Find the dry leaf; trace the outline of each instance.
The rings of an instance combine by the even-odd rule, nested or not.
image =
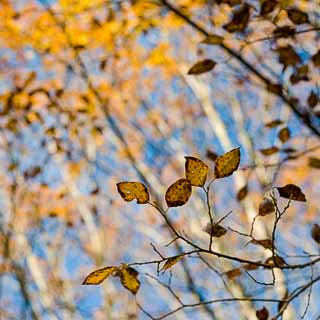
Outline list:
[[[274,120],[273,120],[267,123],[265,123],[265,127],[269,128],[273,128],[278,126],[284,123],[283,122],[283,121],[279,120],[281,119],[276,119]]]
[[[191,183],[186,179],[179,179],[169,187],[165,195],[165,199],[168,206],[169,207],[174,207],[181,206],[185,204],[186,204],[190,197],[192,192]]]
[[[250,14],[250,9],[249,5],[245,4],[244,5],[234,12],[233,16],[231,21],[223,26],[223,28],[227,31],[231,33],[236,32],[243,32],[246,28],[249,22]]]
[[[313,157],[309,157],[308,162],[309,167],[317,169],[320,169],[320,159],[318,158]]]
[[[227,279],[233,279],[241,275],[242,273],[240,268],[234,268],[236,269],[232,269],[226,272],[225,271],[225,275],[229,278]]]
[[[318,52],[313,55],[311,59],[313,62],[315,66],[319,67],[320,65],[320,50],[319,48]]]
[[[268,83],[267,85],[267,89],[268,91],[277,95],[282,94],[283,88],[281,84],[273,83]]]
[[[134,269],[126,265],[122,265],[120,269],[119,268],[120,273],[120,277],[121,283],[123,286],[125,288],[135,295],[138,291],[140,286],[140,282],[137,277],[139,273]]]
[[[307,100],[308,104],[308,105],[310,108],[314,108],[318,103],[319,102],[319,98],[317,94],[313,91],[311,91],[309,95]]]
[[[164,271],[168,270],[169,269],[174,265],[182,258],[184,257],[180,255],[178,256],[172,257],[166,260],[165,264],[164,265],[161,270]]]
[[[188,74],[191,75],[196,75],[201,74],[207,72],[211,70],[215,67],[216,63],[216,62],[210,59],[207,59],[200,61],[195,64],[189,69]]]
[[[274,146],[267,148],[258,150],[265,156],[269,156],[278,152],[279,152],[279,148],[275,146]]]
[[[249,271],[258,269],[260,266],[255,264],[249,263],[244,265],[243,264],[243,269]],[[261,263],[261,261],[257,261],[257,263]]]
[[[217,35],[211,34],[213,35],[210,35],[204,39],[201,43],[209,45],[219,45],[223,43],[224,38],[218,35]]]
[[[227,233],[227,229],[218,224],[213,224],[212,229],[210,223],[208,223],[206,227],[202,230],[204,231],[210,235],[210,236],[214,237],[219,238]]]
[[[264,247],[265,249],[269,249],[272,250],[272,241],[270,239],[266,239],[256,240],[254,239],[249,242],[250,243],[256,245],[258,245]]]
[[[259,310],[256,311],[256,315],[258,320],[268,320],[269,316],[269,312],[267,308],[264,305],[263,308]]]
[[[129,202],[135,199],[137,199],[137,203],[142,204],[148,203],[149,199],[149,193],[145,185],[139,182],[119,182],[121,183],[117,183],[117,189],[121,196],[124,200]]]
[[[289,45],[287,46],[278,48],[276,50],[279,55],[279,62],[284,65],[285,68],[291,65],[294,66],[297,64],[299,64],[301,61],[300,57],[297,54],[291,45]]]
[[[206,157],[213,161],[214,161],[218,158],[218,154],[217,154],[211,150],[209,149],[207,149],[206,152]]]
[[[234,171],[237,170],[240,163],[240,148],[236,148],[218,157],[215,162],[215,171],[214,169],[215,178],[222,178],[227,177],[233,174]]]
[[[283,128],[279,131],[278,136],[278,137],[282,143],[284,143],[288,141],[289,140],[291,135],[290,136],[290,131],[286,126],[285,128]]]
[[[283,26],[281,27],[277,27],[273,32],[273,36],[276,38],[286,38],[293,37],[296,33],[296,28],[292,26]]]
[[[96,285],[100,284],[107,278],[115,272],[118,268],[114,266],[108,266],[94,271],[89,274],[85,279],[82,284],[85,285]]]
[[[248,186],[246,185],[240,189],[237,193],[237,200],[240,201],[241,201],[247,196],[248,192]]]
[[[293,184],[287,184],[286,186],[282,187],[277,187],[279,193],[281,197],[297,201],[306,202],[306,198],[304,193],[302,192],[301,188]]]
[[[278,1],[276,0],[266,0],[261,4],[260,15],[265,15],[269,14],[274,11],[278,3]]]
[[[314,224],[312,227],[311,231],[311,235],[314,241],[318,243],[319,245],[320,243],[320,226],[318,224]]]
[[[194,157],[185,157],[186,161],[185,166],[186,175],[186,179],[190,182],[192,186],[203,186],[205,183],[207,179],[208,171],[208,165],[199,159],[198,159]]]
[[[295,24],[298,25],[306,23],[310,23],[309,22],[308,14],[297,9],[289,9],[288,11],[287,9],[288,16],[291,21]]]
[[[285,260],[281,257],[277,255],[275,255],[273,260],[273,257],[269,257],[265,262],[265,264],[267,264],[271,266],[281,266],[279,267],[286,265],[286,264]],[[274,262],[275,259],[275,264]]]
[[[264,216],[268,215],[269,214],[274,213],[275,209],[275,207],[273,201],[265,197],[259,205],[259,215]]]

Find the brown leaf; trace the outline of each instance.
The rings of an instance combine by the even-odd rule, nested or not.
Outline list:
[[[237,193],[237,200],[240,202],[241,201],[247,196],[248,192],[248,186],[246,185],[240,189]]]
[[[240,148],[236,148],[218,157],[215,162],[215,171],[214,169],[215,178],[222,178],[227,177],[233,174],[233,172],[237,170],[240,163]]]
[[[249,271],[258,269],[260,266],[255,264],[249,263],[244,265],[243,264],[243,269]],[[259,263],[262,261],[257,261],[257,263]]]
[[[236,269],[232,269],[226,272],[225,271],[225,275],[229,278],[227,279],[233,279],[241,275],[242,273],[240,268],[234,268]]]
[[[308,162],[309,167],[317,169],[320,169],[320,159],[318,158],[313,157],[309,157]]]
[[[161,270],[164,271],[168,270],[169,269],[174,265],[182,258],[184,257],[180,255],[178,256],[172,257],[166,260],[165,264],[164,265]]]
[[[145,185],[139,182],[119,182],[121,183],[117,183],[117,189],[121,196],[124,200],[129,202],[135,199],[137,199],[137,203],[139,204],[143,204],[148,203],[149,199],[149,193]]]
[[[279,152],[279,148],[275,146],[274,146],[267,148],[258,150],[265,156],[269,156],[278,152]]]
[[[39,166],[36,166],[32,167],[24,172],[24,176],[26,179],[31,178],[33,178],[42,172],[42,168]]]
[[[165,198],[168,207],[174,207],[181,206],[187,203],[190,197],[192,192],[191,183],[186,179],[179,179],[169,187],[166,193]]]
[[[249,5],[245,4],[244,4],[237,10],[234,13],[231,21],[223,26],[223,28],[227,31],[231,33],[236,32],[244,32],[249,22],[250,16],[250,9]]]
[[[135,295],[138,291],[140,286],[140,282],[137,277],[139,273],[134,269],[126,265],[122,265],[120,269],[119,268],[120,273],[120,277],[121,283],[123,286],[125,288]]]
[[[259,215],[264,216],[268,215],[275,212],[275,207],[273,201],[265,197],[259,205]]]
[[[295,24],[298,25],[306,23],[310,23],[309,22],[308,14],[304,12],[297,9],[291,9],[287,10],[287,11],[289,19]]]
[[[256,315],[258,320],[268,320],[269,316],[269,312],[267,308],[264,305],[263,308],[259,310],[256,311]]]
[[[258,240],[254,239],[249,242],[250,243],[256,245],[258,245],[264,247],[265,249],[269,249],[272,250],[272,241],[269,239],[264,239]]]
[[[114,266],[108,266],[94,271],[89,274],[84,280],[82,284],[85,285],[96,285],[100,284],[107,278],[115,272],[118,268]]]
[[[286,126],[285,128],[283,128],[279,131],[278,136],[278,137],[282,143],[284,143],[288,141],[289,140],[291,135],[290,136],[290,131]]]
[[[290,81],[293,85],[301,81],[308,81],[310,80],[308,76],[309,69],[307,64],[302,66],[298,67],[295,71],[290,77]]]
[[[318,224],[314,224],[312,227],[311,231],[311,235],[314,241],[318,243],[319,245],[320,243],[320,226]]]
[[[319,67],[320,65],[320,50],[319,48],[318,52],[313,55],[311,59],[313,62],[315,66]]]
[[[218,158],[218,154],[217,154],[213,151],[209,149],[207,149],[206,152],[206,157],[213,161],[214,161]]]
[[[281,152],[290,153],[296,153],[297,151],[298,150],[291,147],[287,147],[289,148],[285,148],[281,149]]]
[[[227,233],[227,229],[218,224],[213,224],[212,229],[210,228],[210,224],[208,223],[205,229],[203,230],[213,237],[219,238],[226,234]],[[211,232],[209,231],[211,230]]]
[[[223,43],[224,38],[218,35],[210,34],[212,35],[210,35],[204,39],[201,43],[209,45],[219,45]]]
[[[285,260],[281,257],[277,255],[275,255],[274,260],[272,256],[268,258],[265,262],[265,264],[267,264],[271,266],[281,266],[279,267],[286,265],[286,264]],[[275,264],[274,262],[275,259]]]
[[[281,197],[297,201],[306,202],[306,198],[304,193],[302,192],[301,188],[293,184],[287,184],[286,186],[282,187],[277,187],[279,193]]]
[[[283,26],[281,27],[277,27],[273,32],[273,36],[276,38],[287,38],[292,37],[296,34],[296,30],[295,27],[291,26]]]
[[[186,161],[185,166],[186,175],[186,179],[190,182],[192,186],[203,186],[205,183],[207,179],[208,171],[209,168],[207,164],[202,161],[201,160],[194,157],[185,157]]]
[[[277,95],[281,94],[283,89],[282,90],[282,85],[280,84],[272,83],[268,83],[267,85],[267,89],[268,91]]]
[[[300,57],[297,54],[291,45],[289,45],[287,46],[278,48],[276,50],[279,56],[279,62],[284,65],[285,68],[291,65],[294,66],[297,64],[299,64],[301,61]]]
[[[269,14],[274,11],[278,3],[278,1],[276,0],[266,0],[261,4],[260,15],[265,15]]]
[[[313,91],[311,91],[309,95],[307,100],[308,104],[308,105],[310,108],[314,108],[318,103],[319,102],[319,98],[317,94]]]
[[[269,128],[273,128],[278,126],[284,123],[283,122],[283,121],[279,120],[281,119],[276,119],[274,120],[273,120],[267,123],[265,123],[265,127]]]
[[[210,59],[207,59],[200,61],[195,64],[189,69],[188,74],[191,75],[196,75],[201,74],[207,72],[211,70],[215,67],[216,63],[216,62]]]

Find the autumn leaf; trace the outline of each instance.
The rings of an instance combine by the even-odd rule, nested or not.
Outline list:
[[[248,263],[248,264],[243,265],[243,269],[249,271],[258,269],[260,266],[252,263]],[[261,263],[261,261],[256,261],[256,263]]]
[[[134,269],[124,264],[124,266],[123,264],[119,270],[120,274],[121,285],[122,283],[123,287],[130,291],[131,293],[135,295],[138,291],[140,286],[140,282],[137,277],[139,273]]]
[[[318,158],[313,157],[309,157],[308,160],[308,166],[315,169],[320,169],[320,159]]]
[[[269,128],[273,128],[278,126],[284,123],[283,122],[283,121],[279,120],[281,119],[276,119],[274,120],[273,120],[269,122],[265,123],[265,127]]]
[[[273,201],[265,197],[259,205],[259,215],[261,216],[265,216],[275,212],[275,207]]]
[[[312,108],[316,107],[317,103],[318,105],[319,99],[319,98],[317,94],[312,90],[309,95],[307,101],[309,107]]]
[[[287,10],[287,11],[289,19],[295,24],[298,25],[306,23],[310,23],[309,22],[308,14],[304,12],[297,9],[291,9]]]
[[[315,66],[319,67],[320,65],[320,48],[311,58],[311,59]]]
[[[186,161],[185,166],[186,175],[186,179],[190,182],[192,186],[203,186],[205,183],[207,179],[208,171],[208,165],[199,159],[198,159],[194,157],[185,157]]]
[[[227,177],[233,174],[233,172],[237,170],[240,163],[240,148],[236,148],[218,157],[215,162],[215,171],[214,169],[215,178],[222,178]]]
[[[289,45],[287,46],[278,48],[276,50],[279,55],[279,62],[284,65],[285,68],[291,65],[294,66],[297,64],[299,64],[301,61],[300,57],[297,54],[291,45]]]
[[[269,257],[265,262],[265,264],[267,264],[271,266],[281,266],[279,267],[283,266],[287,264],[283,258],[277,255],[275,255],[273,259],[273,257]]]
[[[306,202],[306,198],[304,193],[302,192],[301,188],[293,184],[287,184],[286,186],[282,187],[277,187],[277,189],[281,197],[297,201]]]
[[[279,148],[275,146],[273,146],[271,147],[258,150],[265,156],[269,156],[274,154],[278,152],[279,152]]]
[[[189,69],[188,74],[191,75],[196,75],[201,74],[207,72],[211,70],[215,67],[216,63],[216,62],[210,59],[207,59],[200,61],[195,64]]]
[[[250,14],[250,9],[249,5],[245,4],[244,5],[234,12],[233,16],[231,21],[223,26],[223,28],[227,31],[231,33],[236,32],[243,32],[246,28],[249,22]]]
[[[263,308],[256,311],[256,315],[258,320],[268,320],[269,316],[269,312],[267,308],[264,306]]]
[[[139,182],[119,182],[121,183],[117,183],[117,189],[121,196],[124,200],[129,202],[135,199],[137,199],[137,203],[139,204],[143,204],[148,203],[149,199],[149,193],[145,185]]]
[[[237,193],[237,200],[240,201],[241,201],[247,196],[248,192],[248,186],[246,185],[242,187]]]
[[[181,255],[177,255],[179,256],[172,257],[167,259],[161,270],[164,271],[168,270],[169,269],[173,266],[182,258],[184,257]]]
[[[218,157],[218,154],[217,154],[213,151],[209,149],[207,149],[206,152],[206,157],[212,161],[214,162]]]
[[[258,245],[264,247],[266,249],[270,249],[271,251],[272,247],[272,241],[269,239],[264,239],[258,240],[254,239],[249,242],[250,243],[256,245]]]
[[[181,206],[187,203],[190,197],[192,192],[191,183],[186,179],[179,179],[169,187],[165,195],[165,199],[168,206],[169,207],[174,207]]]
[[[114,266],[108,266],[94,271],[89,274],[85,279],[82,284],[85,285],[97,285],[102,283],[102,282],[116,271],[118,270],[118,268]]]
[[[227,276],[227,278],[231,280],[241,275],[242,273],[240,268],[234,268],[236,269],[232,269],[226,272],[225,271],[225,275]]]
[[[261,3],[260,15],[267,15],[273,12],[275,9],[278,3],[278,1],[276,0],[264,0],[262,4]]]
[[[291,134],[290,135],[290,130],[286,127],[284,129],[283,127],[280,131],[279,130],[278,137],[282,143],[283,143],[287,142],[290,138]]]
[[[224,38],[218,35],[217,35],[211,34],[213,35],[210,35],[204,39],[201,43],[209,45],[219,45],[223,43]]]
[[[212,234],[212,237],[220,238],[221,237],[227,233],[227,229],[220,225],[216,223],[212,225],[212,229],[210,223],[208,223],[206,227],[203,230],[211,236]]]
[[[318,224],[314,224],[312,227],[311,231],[311,235],[313,239],[316,243],[320,244],[320,226]]]

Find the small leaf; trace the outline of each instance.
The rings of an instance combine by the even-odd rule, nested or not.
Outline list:
[[[276,0],[266,0],[262,3],[260,11],[260,15],[265,15],[269,14],[274,11],[278,3],[278,1]]]
[[[207,149],[206,153],[206,157],[213,161],[214,161],[218,158],[218,154],[217,154],[213,151],[209,149]]]
[[[287,142],[290,138],[291,134],[290,135],[290,130],[286,127],[284,129],[283,127],[280,131],[279,130],[278,137],[282,143],[283,143]]]
[[[274,146],[267,148],[258,150],[265,156],[269,156],[278,152],[279,152],[279,148],[275,146]]]
[[[24,176],[26,179],[31,178],[33,178],[42,172],[42,168],[39,166],[36,166],[32,167],[24,172]]]
[[[224,38],[218,35],[217,35],[211,34],[213,35],[210,35],[204,39],[201,43],[209,45],[219,45],[223,43]]]
[[[215,171],[214,169],[215,178],[222,178],[227,177],[233,174],[234,171],[237,170],[240,163],[240,148],[236,148],[218,157],[215,162]]]
[[[259,214],[260,216],[264,216],[268,215],[272,213],[274,213],[275,209],[274,203],[270,199],[266,198],[264,198],[260,204],[259,207]]]
[[[308,162],[309,167],[317,169],[320,169],[320,159],[318,158],[313,157],[309,157]]]
[[[268,91],[277,95],[282,94],[283,88],[281,84],[273,83],[268,83],[267,85],[267,89]]]
[[[192,186],[203,186],[205,183],[207,179],[208,171],[208,165],[199,159],[198,159],[194,157],[185,157],[186,161],[185,166],[186,175],[186,179],[190,182]]]
[[[301,188],[293,184],[287,184],[286,186],[282,187],[277,187],[279,193],[281,197],[297,201],[306,202],[306,198],[304,193],[302,192]]]
[[[267,123],[265,123],[265,127],[269,128],[273,128],[278,126],[284,123],[283,122],[283,121],[279,120],[281,119],[276,119],[274,120],[273,120]]]
[[[189,69],[188,74],[191,75],[196,75],[201,74],[207,72],[211,70],[215,67],[216,63],[216,62],[210,59],[207,59],[200,61],[195,64]]]
[[[96,285],[100,284],[107,278],[115,272],[118,268],[113,266],[108,266],[94,271],[89,274],[85,279],[82,284],[85,285]]]
[[[214,237],[219,238],[227,233],[227,229],[218,224],[213,224],[212,229],[210,223],[208,223],[206,227],[202,230],[204,231],[210,235],[210,236]]]
[[[271,266],[281,266],[279,267],[286,265],[286,264],[285,260],[281,257],[277,255],[275,255],[274,260],[272,256],[268,258],[265,262],[265,264],[267,264]],[[275,259],[275,264],[274,262]]]
[[[191,184],[187,179],[179,179],[169,187],[166,193],[165,198],[168,207],[174,207],[181,206],[187,203],[192,193]]]
[[[317,94],[313,91],[311,91],[309,95],[307,100],[308,104],[308,105],[310,108],[314,108],[318,103],[319,102],[319,98]]]
[[[227,31],[231,33],[236,32],[244,32],[249,22],[250,16],[250,8],[248,4],[244,4],[237,10],[234,13],[231,21],[224,25],[223,28]]]
[[[124,200],[129,202],[135,199],[137,199],[137,203],[139,204],[143,204],[148,203],[149,199],[149,193],[145,185],[139,182],[119,182],[121,183],[117,183],[117,189],[121,196]]]
[[[125,288],[135,295],[138,291],[140,286],[140,282],[137,277],[139,273],[134,269],[126,265],[122,265],[119,271],[120,271],[120,277],[121,283],[123,286]]]
[[[288,15],[289,19],[295,24],[298,25],[306,23],[310,23],[309,22],[308,14],[297,9],[289,9],[291,10],[287,10]]]
[[[320,50],[319,48],[318,52],[313,55],[311,59],[313,62],[315,66],[320,67]]]
[[[297,54],[291,45],[289,45],[287,46],[278,48],[276,50],[279,55],[279,62],[284,65],[285,68],[291,65],[294,66],[300,63],[301,61],[300,57]]]
[[[291,26],[283,26],[281,27],[277,27],[273,32],[273,36],[276,38],[287,38],[292,37],[296,34],[296,30],[295,27]]]
[[[243,269],[249,271],[258,269],[260,266],[252,263],[248,263],[248,264],[243,265]],[[257,263],[261,263],[261,261],[257,261]]]
[[[233,279],[241,275],[242,273],[240,268],[234,268],[236,269],[232,269],[226,272],[225,271],[225,275],[229,278],[227,279]]]
[[[250,243],[256,245],[258,245],[264,247],[265,249],[269,249],[272,250],[272,241],[269,239],[264,239],[258,240],[254,239],[249,242]]]
[[[161,270],[164,271],[168,270],[169,269],[173,266],[182,258],[184,257],[180,255],[178,256],[172,257],[166,260],[165,264],[164,265]]]
[[[247,196],[248,192],[248,186],[246,185],[240,189],[237,193],[237,200],[240,202],[241,201]]]
[[[311,235],[314,241],[318,243],[319,245],[320,243],[320,226],[318,224],[314,224],[312,227],[311,231]]]
[[[263,308],[259,310],[256,311],[256,315],[258,320],[268,320],[269,316],[269,312],[267,308],[264,305]]]

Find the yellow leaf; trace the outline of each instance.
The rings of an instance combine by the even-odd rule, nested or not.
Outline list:
[[[124,200],[129,202],[133,200],[133,199],[137,199],[137,203],[142,204],[148,203],[149,199],[149,193],[145,185],[139,182],[119,182],[121,183],[117,183],[117,189],[121,196]]]
[[[208,165],[199,159],[198,159],[194,157],[185,157],[186,161],[185,165],[186,175],[186,179],[190,182],[192,186],[203,186],[205,183],[207,179],[208,169]]]
[[[172,257],[167,259],[164,265],[161,270],[164,271],[168,270],[169,269],[179,261],[183,256],[179,255],[179,256]]]
[[[100,284],[107,278],[115,272],[118,268],[113,266],[108,266],[94,271],[89,274],[85,279],[82,284],[85,285],[96,285]]]
[[[222,178],[230,176],[238,167],[240,163],[240,148],[238,147],[218,157],[215,162],[215,177],[218,178]]]
[[[168,207],[175,207],[184,205],[188,201],[192,191],[191,187],[191,183],[186,179],[179,179],[169,187],[166,193],[165,198]]]
[[[195,64],[189,69],[188,74],[191,75],[196,75],[204,73],[209,71],[213,69],[216,64],[216,62],[210,59],[206,59],[201,61],[200,61]]]
[[[134,269],[126,265],[122,265],[120,271],[120,278],[122,286],[131,292],[132,294],[136,294],[138,291],[140,286],[140,282],[137,278],[137,277],[139,273]]]

